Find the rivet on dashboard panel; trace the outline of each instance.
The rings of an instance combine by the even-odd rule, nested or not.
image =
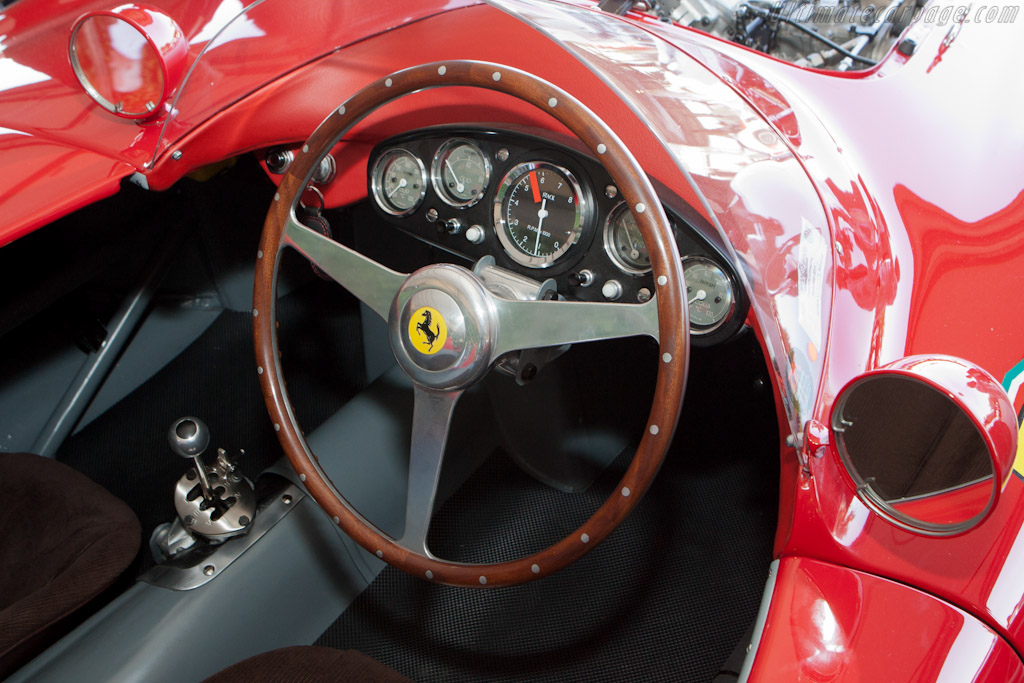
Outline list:
[[[180,150],[176,150],[171,154],[171,158],[176,161],[180,160],[182,158],[183,154]]]
[[[438,217],[438,213],[436,209],[432,208],[427,211],[426,216],[426,220],[431,223],[437,221]]]
[[[495,158],[500,162],[504,162],[508,160],[510,155],[508,148],[500,148],[496,153]]]
[[[617,196],[618,192],[617,187],[614,185],[608,184],[605,189],[605,194],[608,199],[613,199]]]
[[[203,569],[203,574],[208,577],[213,575],[216,571],[214,565],[206,565]]]
[[[640,303],[645,303],[651,300],[652,296],[651,291],[645,287],[640,289],[637,293],[637,301]]]

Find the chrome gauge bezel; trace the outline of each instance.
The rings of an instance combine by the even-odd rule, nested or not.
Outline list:
[[[651,267],[642,268],[629,263],[619,254],[615,246],[615,240],[616,222],[622,213],[631,211],[625,201],[617,204],[609,213],[604,225],[603,234],[604,248],[606,253],[615,266],[625,273],[633,275],[644,275],[651,272]]]
[[[723,316],[716,322],[709,326],[695,324],[691,312],[690,319],[690,331],[692,335],[700,336],[709,334],[719,329],[733,318],[737,306],[736,285],[728,271],[712,259],[701,256],[686,256],[681,259],[685,279],[687,270],[697,264],[702,264],[712,267],[720,273],[729,287],[729,299],[728,306]]]
[[[535,269],[545,269],[553,266],[574,246],[579,242],[584,226],[588,223],[590,211],[590,203],[575,175],[565,167],[548,161],[534,160],[517,164],[507,171],[498,186],[493,205],[493,227],[497,237],[507,255],[518,264]],[[552,254],[544,256],[533,256],[521,250],[509,236],[504,214],[504,200],[513,184],[521,179],[527,173],[542,168],[552,170],[562,175],[569,183],[576,200],[578,210],[576,219],[570,231],[570,238]]]
[[[438,147],[431,164],[431,182],[435,192],[441,200],[450,206],[457,208],[466,208],[476,205],[485,195],[490,185],[493,168],[490,160],[477,143],[467,138],[450,138]],[[445,154],[459,146],[466,146],[471,148],[481,161],[484,169],[484,178],[479,194],[466,200],[453,196],[444,181],[444,169],[440,167]]]
[[[418,156],[407,149],[400,147],[390,148],[376,159],[371,175],[371,191],[377,204],[382,210],[391,215],[401,217],[410,215],[418,209],[424,200],[426,193],[428,178],[426,167]],[[381,174],[391,159],[404,156],[410,158],[416,163],[420,176],[420,186],[418,196],[413,205],[406,209],[399,208],[390,203],[383,186]]]

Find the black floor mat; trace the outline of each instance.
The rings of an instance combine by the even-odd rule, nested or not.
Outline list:
[[[142,522],[144,545],[135,569],[138,575],[154,564],[146,544],[153,528],[176,517],[172,495],[176,481],[186,470],[186,463],[170,451],[166,433],[174,419],[190,414],[205,420],[212,434],[210,451],[223,447],[236,457],[240,448],[246,455],[238,460],[243,472],[253,478],[283,454],[269,420],[258,383],[252,343],[252,319],[249,313],[224,312],[196,341],[157,374],[69,440],[60,448],[57,459],[74,467],[129,504]],[[278,302],[284,368],[300,423],[309,432],[365,385],[358,307],[354,299],[336,287],[316,282]]]
[[[684,418],[675,445],[649,494],[628,520],[599,547],[564,572],[524,586],[486,591],[431,585],[389,567],[323,635],[317,644],[361,650],[419,681],[711,681],[756,615],[771,555],[777,504],[777,439],[770,394],[751,384],[751,373],[726,371],[724,363],[745,365],[733,354],[697,354]],[[613,490],[626,459],[618,460],[604,478],[582,494],[557,493],[524,475],[500,453],[489,460],[435,516],[430,543],[436,555],[455,560],[492,560],[508,553],[509,545],[530,548],[570,531]]]

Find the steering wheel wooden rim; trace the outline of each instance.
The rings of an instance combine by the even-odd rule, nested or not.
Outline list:
[[[507,66],[473,61],[445,61],[411,67],[371,83],[334,110],[312,134],[283,178],[264,224],[256,266],[253,307],[255,348],[261,388],[280,443],[301,481],[330,518],[363,548],[411,575],[437,582],[468,587],[496,587],[513,585],[543,577],[567,566],[599,543],[621,523],[646,492],[661,465],[673,437],[682,402],[689,359],[689,329],[682,268],[670,224],[651,184],[634,157],[605,123],[569,93],[531,74]],[[528,556],[496,564],[471,564],[446,561],[407,549],[372,525],[346,502],[320,467],[297,424],[281,373],[274,309],[278,263],[288,240],[282,237],[294,218],[295,206],[321,158],[332,149],[352,126],[382,105],[415,91],[441,86],[470,86],[499,91],[526,101],[557,119],[578,137],[605,166],[632,212],[650,252],[655,291],[659,363],[655,395],[644,433],[632,461],[614,492],[586,522],[558,543]]]

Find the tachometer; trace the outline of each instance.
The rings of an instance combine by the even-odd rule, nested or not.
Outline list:
[[[734,309],[735,300],[731,278],[719,266],[709,259],[701,257],[688,257],[683,260],[684,275],[687,289],[686,296],[688,303],[691,332],[696,335],[706,334],[718,328],[729,319]]]
[[[435,190],[442,200],[454,207],[468,207],[477,203],[485,192],[490,180],[491,164],[478,145],[471,141],[460,138],[453,138],[441,145],[435,155],[432,163],[431,178]]]
[[[426,170],[421,160],[409,151],[401,148],[394,148],[384,153],[377,159],[371,177],[372,193],[379,207],[391,215],[402,216],[410,214],[419,206],[425,196],[427,177]]]
[[[494,205],[494,220],[496,233],[506,252],[516,262],[529,267],[544,268],[551,266],[578,241],[586,218],[586,202],[579,183],[568,169],[548,162],[534,161],[516,165],[504,177],[500,183]]]

